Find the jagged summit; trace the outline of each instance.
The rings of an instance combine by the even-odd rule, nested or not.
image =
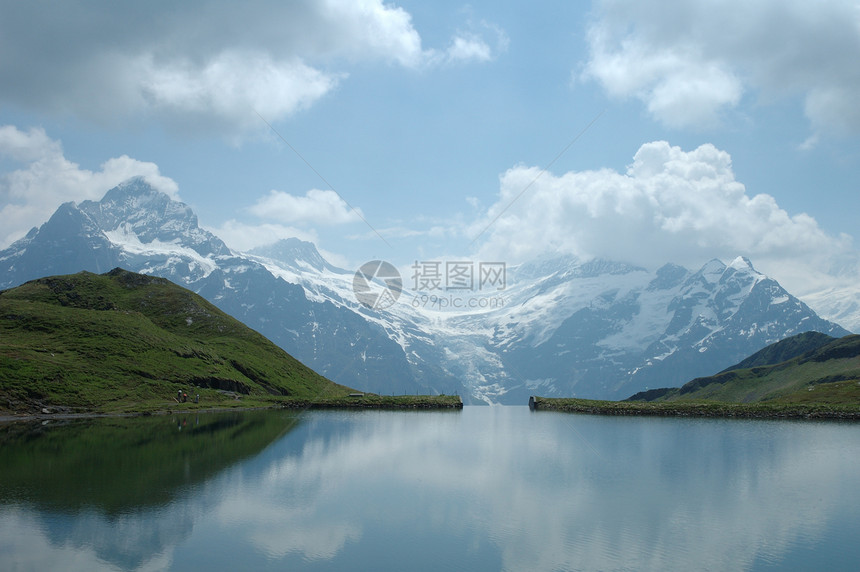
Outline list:
[[[737,256],[728,266],[733,269],[738,270],[757,272],[753,266],[752,262],[748,258],[744,256]]]
[[[100,229],[114,242],[123,243],[131,242],[146,245],[156,242],[161,243],[181,242],[203,256],[230,254],[229,250],[222,241],[207,231],[199,228],[197,216],[188,205],[170,198],[167,194],[156,189],[141,177],[134,177],[109,190],[100,201],[84,201],[77,207],[95,220]]]
[[[104,217],[104,224],[108,226],[114,225],[116,221],[138,218],[137,214],[146,211],[150,214],[156,214],[160,217],[165,218],[184,219],[189,226],[196,226],[198,221],[196,216],[188,206],[173,200],[166,194],[154,188],[142,179],[128,181],[108,191],[100,201],[83,201],[80,206],[83,210],[92,211],[96,216],[100,215]]]
[[[709,261],[690,277],[690,281],[701,285],[710,290],[719,286],[732,282],[745,284],[740,288],[746,288],[755,282],[765,279],[766,276],[757,271],[746,257],[738,256],[727,265],[722,260],[715,258]]]
[[[142,177],[133,177],[108,190],[100,201],[85,200],[76,207],[95,218],[104,230],[114,230],[121,222],[132,223],[140,223],[142,218],[153,222],[157,218],[185,219],[187,228],[197,227],[197,218],[188,206],[171,199],[167,194],[156,189]]]
[[[153,186],[142,176],[136,176],[125,180],[109,190],[103,197],[102,202],[116,202],[136,198],[156,197],[162,195],[167,196],[167,194],[160,191]]]

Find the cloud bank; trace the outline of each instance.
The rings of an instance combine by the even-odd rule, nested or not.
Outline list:
[[[284,2],[260,0],[239,4],[207,0],[191,4],[169,3],[154,9],[150,5],[109,2],[62,3],[48,7],[38,3],[22,3],[6,9],[0,23],[0,99],[25,109],[75,115],[106,124],[156,119],[181,133],[217,134],[235,138],[261,126],[255,112],[274,122],[313,104],[336,88],[346,76],[343,68],[363,61],[413,68],[456,62],[483,62],[492,58],[494,49],[482,36],[482,32],[499,35],[498,47],[503,48],[502,36],[493,28],[458,34],[446,51],[425,49],[407,11],[379,0],[339,0]]]
[[[731,259],[742,254],[794,292],[811,291],[840,277],[857,277],[858,255],[848,235],[832,236],[823,231],[812,216],[802,213],[790,215],[768,194],[749,194],[743,184],[735,179],[729,154],[708,143],[688,152],[661,140],[641,145],[625,173],[607,169],[554,174],[525,166],[515,167],[501,175],[499,199],[469,230],[473,236],[485,229],[480,256],[515,263],[555,251],[589,259],[595,257],[624,261],[653,268],[670,261],[696,268],[711,258]]]
[[[721,115],[735,108],[747,94],[754,93],[762,100],[787,96],[801,96],[806,114],[815,131],[860,133],[860,110],[855,102],[860,100],[860,7],[854,2],[827,0],[812,3],[801,0],[722,1],[694,0],[680,4],[647,0],[604,0],[598,3],[588,33],[590,55],[580,77],[595,80],[612,96],[640,98],[654,118],[672,127],[706,126],[719,122]]]

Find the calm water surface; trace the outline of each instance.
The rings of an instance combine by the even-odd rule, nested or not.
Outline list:
[[[840,423],[602,417],[529,411],[526,407],[468,407],[461,412],[254,412],[43,424],[0,424],[0,570],[646,570],[711,570],[856,569],[860,555],[860,425]]]

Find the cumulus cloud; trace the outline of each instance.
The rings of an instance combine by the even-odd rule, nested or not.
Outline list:
[[[455,37],[447,52],[448,60],[455,61],[467,61],[471,60],[484,61],[490,60],[492,56],[492,49],[483,39],[470,35],[468,36],[459,36]]]
[[[610,169],[566,173],[560,176],[523,166],[512,168],[502,175],[499,200],[470,229],[474,236],[486,228],[481,248],[482,256],[514,263],[554,250],[587,259],[597,257],[630,262],[652,268],[670,261],[696,268],[712,256],[728,260],[740,255],[748,256],[759,268],[797,288],[809,290],[814,279],[848,271],[856,275],[858,258],[850,237],[827,235],[812,217],[802,213],[791,215],[779,206],[770,194],[748,194],[743,184],[735,179],[729,154],[707,143],[689,152],[660,140],[642,145],[624,174]]]
[[[157,7],[111,2],[65,3],[48,8],[38,3],[22,3],[13,10],[6,10],[0,24],[0,100],[25,108],[77,115],[104,123],[155,119],[184,132],[220,133],[235,138],[260,126],[255,110],[274,122],[307,107],[332,91],[347,75],[343,68],[357,62],[376,61],[412,68],[443,62],[436,50],[425,49],[407,11],[379,0],[336,0],[288,2],[261,0],[238,4],[206,0],[192,4],[174,3]],[[447,59],[463,61],[487,61],[492,51],[478,35],[455,37]]]
[[[319,238],[315,230],[311,229],[307,230],[275,223],[265,223],[251,224],[233,219],[231,219],[216,227],[207,227],[208,230],[223,240],[229,247],[239,251],[247,251],[257,247],[274,243],[282,239],[293,238],[315,243],[319,243]]]
[[[763,97],[802,96],[807,116],[815,130],[860,132],[860,114],[855,103],[860,97],[860,68],[856,64],[860,49],[860,8],[853,2],[828,0],[812,3],[801,0],[724,1],[694,0],[683,4],[633,0],[604,0],[598,3],[588,34],[590,54],[581,77],[598,81],[611,95],[641,99],[655,118],[674,127],[707,125],[719,121],[720,114],[737,106],[746,92],[755,92]]]
[[[499,54],[506,51],[510,40],[504,30],[493,24],[483,21],[478,24],[472,24],[468,31],[462,31],[455,35],[446,51],[443,59],[449,63],[471,62],[469,61],[484,62],[491,61]],[[486,35],[492,38],[492,42],[486,39]]]
[[[178,186],[173,180],[160,174],[158,166],[150,162],[142,162],[124,155],[104,161],[99,171],[90,171],[65,158],[61,142],[51,139],[40,127],[23,131],[14,126],[0,126],[0,158],[17,163],[21,168],[0,174],[0,218],[4,222],[0,235],[0,245],[6,246],[49,218],[59,204],[69,201],[99,200],[106,191],[132,176],[143,176],[150,184],[174,198],[178,198]]]
[[[149,106],[170,117],[173,125],[182,125],[200,131],[217,131],[234,127],[244,132],[259,125],[258,113],[267,118],[283,117],[308,106],[326,94],[337,84],[338,78],[331,74],[326,74],[299,61],[275,61],[266,53],[223,52],[201,66],[197,66],[187,61],[175,62],[160,66],[154,62],[152,57],[144,57],[136,64],[140,70],[139,88],[142,96]]]
[[[308,223],[324,225],[342,224],[361,220],[362,216],[359,210],[351,208],[335,191],[312,189],[303,196],[296,196],[280,191],[273,190],[267,195],[260,198],[248,211],[263,219],[267,219],[289,224],[298,223]]]

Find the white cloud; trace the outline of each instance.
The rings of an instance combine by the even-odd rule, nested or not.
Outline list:
[[[438,51],[424,48],[408,11],[380,0],[327,0],[295,3],[264,0],[251,5],[206,0],[192,4],[177,3],[161,5],[158,9],[113,2],[69,3],[47,10],[40,4],[23,4],[0,19],[0,100],[26,108],[81,116],[102,123],[157,120],[182,133],[219,133],[235,140],[252,129],[263,130],[254,111],[275,122],[310,105],[331,92],[346,75],[345,68],[357,62],[384,62],[412,69],[445,62]],[[492,50],[477,35],[461,35],[454,39],[447,60],[486,62]]]
[[[65,158],[61,142],[51,139],[40,127],[23,131],[14,126],[0,126],[0,157],[21,164],[21,168],[0,175],[0,220],[4,221],[0,241],[0,245],[5,246],[24,235],[29,229],[46,221],[61,203],[69,201],[98,200],[111,188],[132,176],[143,176],[150,184],[174,198],[178,198],[178,186],[173,180],[160,174],[158,166],[153,163],[139,161],[124,155],[104,161],[99,171],[90,171]]]
[[[359,221],[362,217],[359,209],[353,210],[335,191],[312,189],[303,196],[297,196],[274,190],[257,200],[255,204],[247,210],[260,218],[291,224],[296,223],[310,223],[324,225],[333,225]]]
[[[319,238],[313,229],[308,230],[274,223],[250,224],[231,219],[216,227],[207,227],[208,230],[220,238],[231,248],[238,251],[248,251],[257,247],[274,243],[282,239],[293,238],[315,243],[319,243]]]
[[[324,33],[329,32],[336,48],[344,54],[361,57],[363,51],[368,56],[392,60],[409,67],[421,65],[428,55],[422,50],[420,35],[413,27],[409,13],[402,9],[378,0],[327,0],[322,11],[330,30],[320,30]]]
[[[509,43],[509,38],[503,29],[496,25],[486,21],[474,22],[470,19],[466,30],[462,30],[455,34],[444,54],[433,54],[430,58],[431,63],[441,62],[451,64],[475,62],[481,63],[491,61],[500,54],[507,50]],[[466,12],[472,12],[467,7]]]
[[[745,92],[754,91],[766,97],[799,95],[805,99],[806,114],[816,130],[860,132],[860,114],[855,103],[860,97],[860,68],[856,63],[860,53],[860,9],[854,1],[830,0],[811,3],[801,0],[724,1],[694,0],[682,4],[637,0],[605,0],[599,3],[587,35],[591,52],[581,77],[598,81],[612,96],[633,96],[643,101],[655,118],[671,126],[700,126],[715,122],[720,114],[737,106]]]
[[[185,61],[159,66],[148,56],[138,62],[141,94],[151,107],[173,116],[173,122],[201,130],[209,129],[216,130],[233,125],[244,131],[260,126],[256,112],[267,118],[283,117],[310,105],[334,88],[339,78],[334,75],[324,73],[299,61],[276,61],[266,53],[243,53],[230,51],[219,54],[201,67]]]
[[[124,516],[113,520],[95,517],[85,518],[88,522],[76,525],[75,534],[92,530],[94,521],[98,524],[105,523],[94,535],[101,531],[102,536],[90,542],[79,543],[74,540],[59,541],[42,525],[42,517],[35,511],[4,507],[0,514],[0,552],[4,566],[15,569],[24,568],[43,570],[61,569],[68,572],[88,572],[119,568],[110,564],[105,558],[104,543],[110,543],[115,535],[128,542],[122,548],[127,548],[143,535],[136,526],[135,540],[123,538],[122,525],[132,518]],[[171,545],[160,552],[148,553],[137,564],[136,571],[165,570],[172,568],[175,547]],[[109,529],[111,534],[104,534]]]
[[[447,56],[450,61],[468,61],[472,60],[479,61],[489,61],[492,57],[492,49],[484,40],[475,36],[469,35],[467,36],[458,36],[454,38],[451,45],[447,51]]]
[[[758,267],[784,283],[790,290],[807,291],[831,282],[837,273],[857,276],[858,256],[848,235],[832,236],[825,233],[811,216],[803,213],[792,215],[780,208],[772,196],[764,194],[749,195],[743,185],[735,179],[729,154],[708,144],[688,152],[660,140],[641,146],[625,174],[610,170],[571,172],[559,176],[531,167],[514,167],[502,175],[499,200],[470,228],[473,236],[490,225],[482,239],[481,256],[513,263],[556,250],[585,258],[599,257],[629,262],[653,268],[670,261],[696,268],[713,256],[729,260],[738,255],[748,256]],[[513,201],[531,183],[531,187],[517,201]]]
[[[60,143],[49,138],[43,129],[33,128],[28,131],[22,131],[11,125],[0,126],[0,154],[18,162],[33,162],[43,159],[47,156],[61,155],[62,151]]]

